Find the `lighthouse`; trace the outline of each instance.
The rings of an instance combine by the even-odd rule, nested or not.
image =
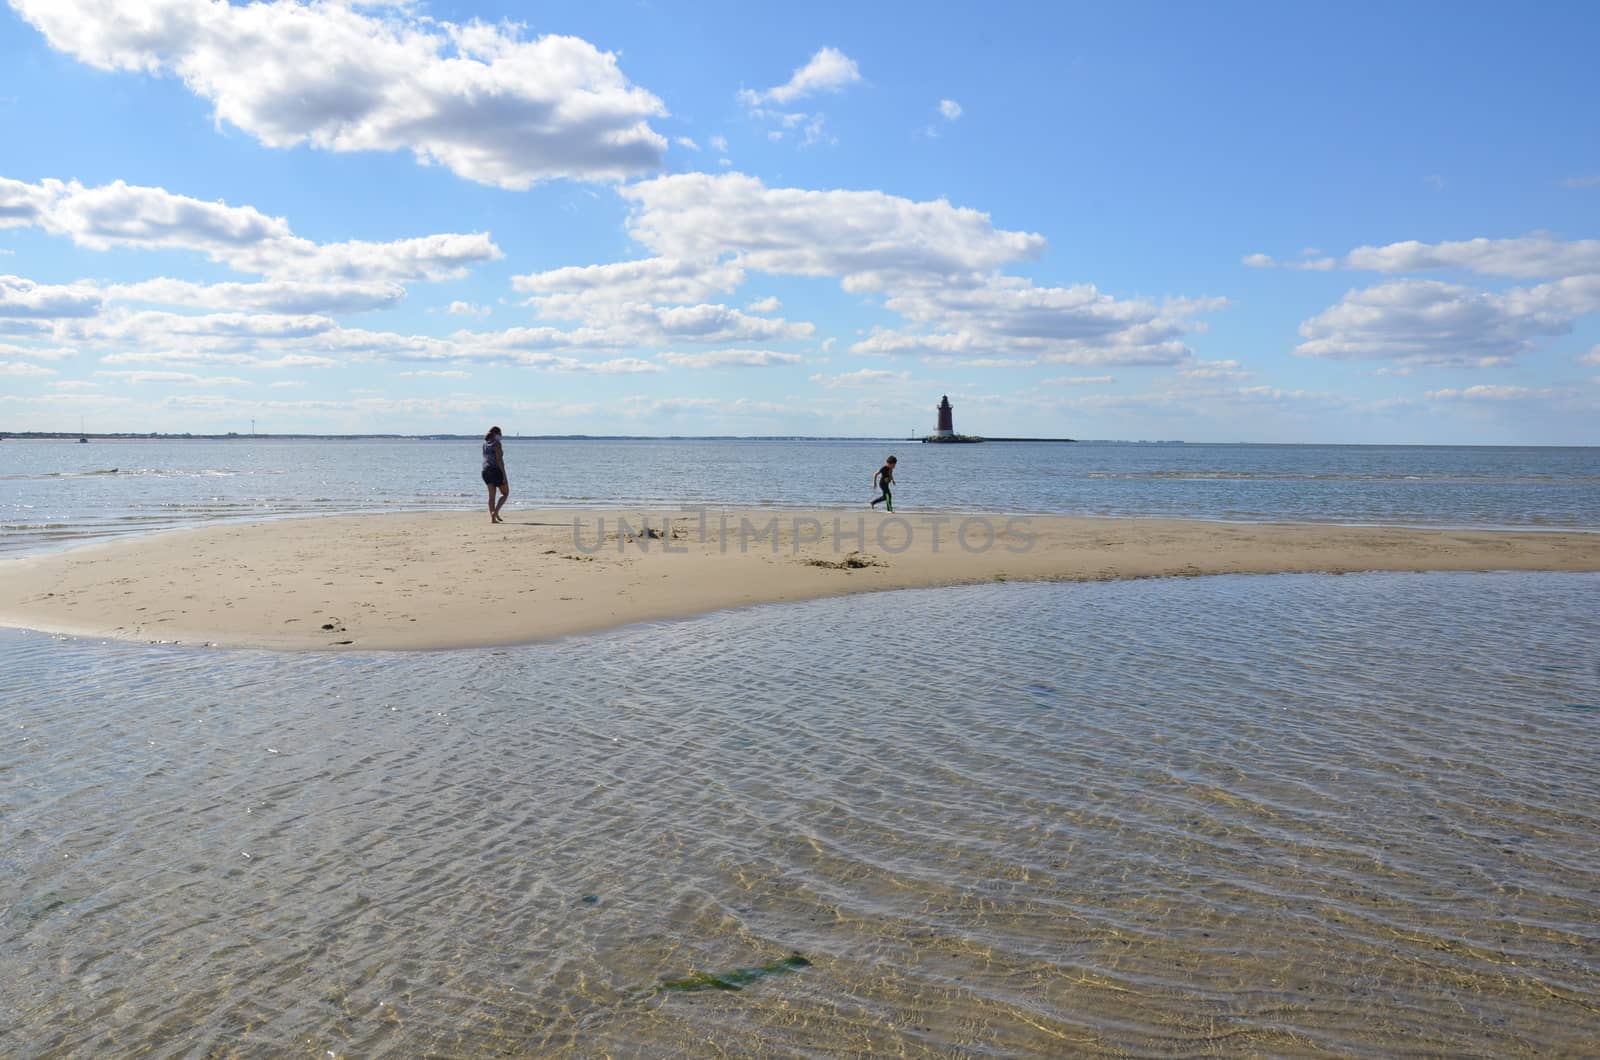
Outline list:
[[[947,395],[942,397],[940,404],[936,407],[937,417],[937,427],[935,432],[922,438],[924,443],[972,443],[984,441],[982,437],[957,434],[953,428],[953,408]]]

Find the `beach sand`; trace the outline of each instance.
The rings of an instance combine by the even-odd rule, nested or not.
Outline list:
[[[505,523],[492,526],[483,512],[438,512],[305,518],[213,526],[115,541],[0,563],[0,624],[72,635],[278,649],[436,649],[521,643],[734,607],[891,589],[1025,580],[1093,580],[1242,573],[1487,570],[1600,571],[1600,534],[1474,531],[1077,517],[835,511],[507,511]]]

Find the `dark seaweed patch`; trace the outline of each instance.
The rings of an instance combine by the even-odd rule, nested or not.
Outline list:
[[[812,962],[796,952],[787,957],[758,966],[739,968],[720,973],[699,972],[683,978],[664,980],[656,989],[669,991],[692,992],[707,990],[740,991],[745,985],[772,975],[786,974],[796,969],[809,966]]]

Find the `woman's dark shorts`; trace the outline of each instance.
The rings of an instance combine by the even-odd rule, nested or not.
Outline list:
[[[486,485],[492,488],[503,488],[505,485],[505,477],[503,472],[500,468],[494,467],[491,467],[482,469],[482,478]]]

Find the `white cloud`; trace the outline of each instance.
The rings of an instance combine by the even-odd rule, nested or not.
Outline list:
[[[1342,258],[1307,256],[1307,261],[1281,262],[1264,253],[1245,255],[1243,263],[1252,267],[1326,271],[1339,268],[1397,274],[1455,268],[1481,275],[1529,279],[1538,279],[1600,273],[1600,239],[1566,241],[1543,233],[1510,239],[1478,238],[1429,244],[1412,240],[1383,245],[1357,247]]]
[[[275,280],[252,283],[226,283],[204,284],[168,278],[158,278],[131,284],[115,285],[105,288],[103,294],[108,301],[145,303],[219,310],[297,314],[364,311],[391,308],[404,299],[405,289],[394,283],[363,283],[336,281],[307,282]]]
[[[748,311],[759,313],[771,313],[777,311],[781,306],[781,301],[774,295],[748,303],[746,307]]]
[[[1092,283],[1063,287],[1039,287],[1021,278],[976,274],[935,283],[902,283],[884,303],[916,326],[908,329],[880,329],[851,347],[856,354],[964,358],[979,355],[1061,364],[1102,365],[1162,365],[1183,363],[1193,355],[1180,337],[1195,326],[1189,318],[1224,306],[1221,299],[1119,300],[1100,292]]]
[[[455,300],[450,303],[447,310],[451,315],[474,316],[487,316],[492,311],[490,306],[481,306],[467,301]]]
[[[401,371],[397,375],[401,377],[436,378],[457,379],[471,379],[471,373],[463,370],[424,370]]]
[[[1477,402],[1490,401],[1494,402],[1540,400],[1558,396],[1559,392],[1548,388],[1533,388],[1505,385],[1479,385],[1460,389],[1449,388],[1427,391],[1427,400],[1439,402]]]
[[[474,22],[463,25],[419,17],[408,4],[371,5],[372,13],[341,2],[311,5],[281,1],[239,5],[196,0],[159,0],[137,7],[107,5],[96,0],[12,0],[12,6],[56,48],[100,69],[176,74],[194,94],[213,103],[216,120],[235,125],[269,147],[286,148],[305,143],[330,151],[411,150],[420,162],[442,164],[466,179],[518,190],[551,177],[615,180],[657,168],[667,143],[647,122],[667,112],[658,97],[627,82],[613,56],[578,38],[552,35],[524,41],[517,25]]]
[[[19,276],[0,275],[0,317],[39,319],[91,317],[100,311],[102,300],[100,293],[91,286],[82,284],[62,285],[40,285]]]
[[[939,112],[946,120],[953,121],[959,119],[963,113],[963,108],[958,102],[948,99],[942,99],[938,105]]]
[[[705,397],[673,397],[661,398],[644,395],[630,395],[622,400],[623,414],[631,418],[645,417],[663,414],[675,415],[685,412],[716,410],[721,404],[720,399]]]
[[[732,291],[744,282],[744,270],[733,264],[660,257],[597,265],[571,266],[512,278],[513,289],[533,296],[528,300],[547,319],[612,320],[627,306],[644,304],[700,302],[714,295]]]
[[[592,363],[577,364],[564,368],[564,370],[610,375],[655,373],[663,370],[660,366],[640,358],[618,358],[610,360]]]
[[[1243,369],[1239,361],[1232,359],[1213,361],[1196,360],[1179,366],[1179,375],[1189,379],[1202,379],[1231,380],[1247,377],[1250,373]]]
[[[95,251],[120,247],[192,250],[243,272],[279,277],[290,282],[333,281],[370,284],[455,278],[463,275],[469,266],[503,257],[487,233],[446,233],[382,242],[353,241],[321,245],[293,235],[286,219],[267,216],[253,207],[198,200],[154,187],[132,186],[120,181],[94,188],[48,178],[37,185],[0,180],[0,216],[13,225],[33,225]]]
[[[1476,239],[1430,244],[1413,241],[1398,242],[1382,246],[1363,246],[1351,251],[1344,260],[1345,267],[1391,273],[1404,273],[1453,268],[1480,274],[1529,279],[1570,276],[1583,273],[1600,273],[1600,239],[1565,241],[1542,233],[1511,239]]]
[[[1280,262],[1265,253],[1254,253],[1244,257],[1241,263],[1254,268],[1283,268],[1306,271],[1330,271],[1338,266],[1338,262],[1330,257],[1317,257],[1295,262]]]
[[[690,150],[698,152],[701,148],[692,138],[685,136],[674,137],[674,142],[680,146]]]
[[[677,367],[701,369],[732,367],[761,367],[800,364],[804,359],[798,354],[765,350],[725,349],[693,353],[665,352],[657,355],[658,359]]]
[[[1581,364],[1600,365],[1600,344],[1597,344],[1586,353],[1577,356],[1576,360]]]
[[[75,349],[62,347],[38,347],[22,346],[6,343],[0,343],[0,357],[10,357],[49,361],[63,360],[73,356],[79,351]]]
[[[1107,375],[1098,375],[1096,376],[1054,377],[1041,380],[1042,384],[1074,386],[1109,384],[1116,382],[1113,376]]]
[[[890,383],[905,382],[909,380],[911,373],[866,368],[829,377],[824,374],[816,374],[809,377],[811,382],[829,389],[883,386]]]
[[[795,71],[787,83],[762,91],[743,90],[738,94],[741,101],[751,106],[767,103],[787,104],[798,99],[824,92],[836,92],[862,79],[856,63],[834,47],[823,47],[816,52],[806,64]]]
[[[237,377],[204,377],[188,373],[159,370],[97,370],[95,374],[124,384],[139,385],[152,383],[194,385],[246,385],[247,381]]]
[[[0,360],[0,376],[7,377],[43,377],[55,375],[55,370],[27,362]]]
[[[726,154],[729,149],[729,144],[725,136],[718,135],[711,136],[708,142],[712,149],[722,154]],[[3,212],[0,212],[0,216],[3,216]]]
[[[695,173],[656,178],[621,187],[618,192],[637,205],[627,224],[631,235],[660,255],[681,260],[716,260],[727,254],[742,267],[777,273],[850,278],[859,290],[874,287],[879,273],[951,273],[987,268],[1036,256],[1046,244],[1040,235],[994,229],[987,214],[941,201],[918,202],[875,191],[815,191],[793,188],[768,188],[757,178],[741,174],[714,175]]]
[[[1436,281],[1401,280],[1347,293],[1341,302],[1301,324],[1299,331],[1306,340],[1293,351],[1299,356],[1339,359],[1381,359],[1438,366],[1474,366],[1486,358],[1508,358],[1530,352],[1538,338],[1568,333],[1575,317],[1600,310],[1600,279],[1600,275],[1574,277],[1534,287],[1492,293]]]
[[[644,306],[628,307],[627,324],[645,330],[653,329],[665,338],[706,343],[718,343],[738,341],[777,341],[807,338],[814,333],[814,325],[807,323],[793,323],[780,319],[752,316],[723,305],[703,305],[666,307]]]
[[[988,215],[943,201],[917,202],[874,191],[815,191],[768,187],[749,175],[682,174],[636,183],[619,192],[637,204],[628,221],[630,234],[660,255],[678,261],[722,261],[767,273],[838,277],[847,292],[885,295],[885,306],[916,326],[907,330],[881,329],[853,348],[858,353],[947,357],[997,357],[1091,364],[1176,364],[1191,356],[1178,336],[1197,327],[1188,318],[1223,305],[1219,299],[1116,300],[1087,285],[1044,287],[993,272],[997,267],[1034,257],[1044,249],[1044,240],[1036,234],[995,229]]]
[[[923,363],[937,365],[982,368],[1001,368],[1010,369],[1035,366],[1040,362],[1036,360],[1011,357],[985,357],[950,360],[948,358],[927,356],[922,359]]]
[[[1600,174],[1590,174],[1566,178],[1561,181],[1561,185],[1565,188],[1575,190],[1579,189],[1600,188]]]

